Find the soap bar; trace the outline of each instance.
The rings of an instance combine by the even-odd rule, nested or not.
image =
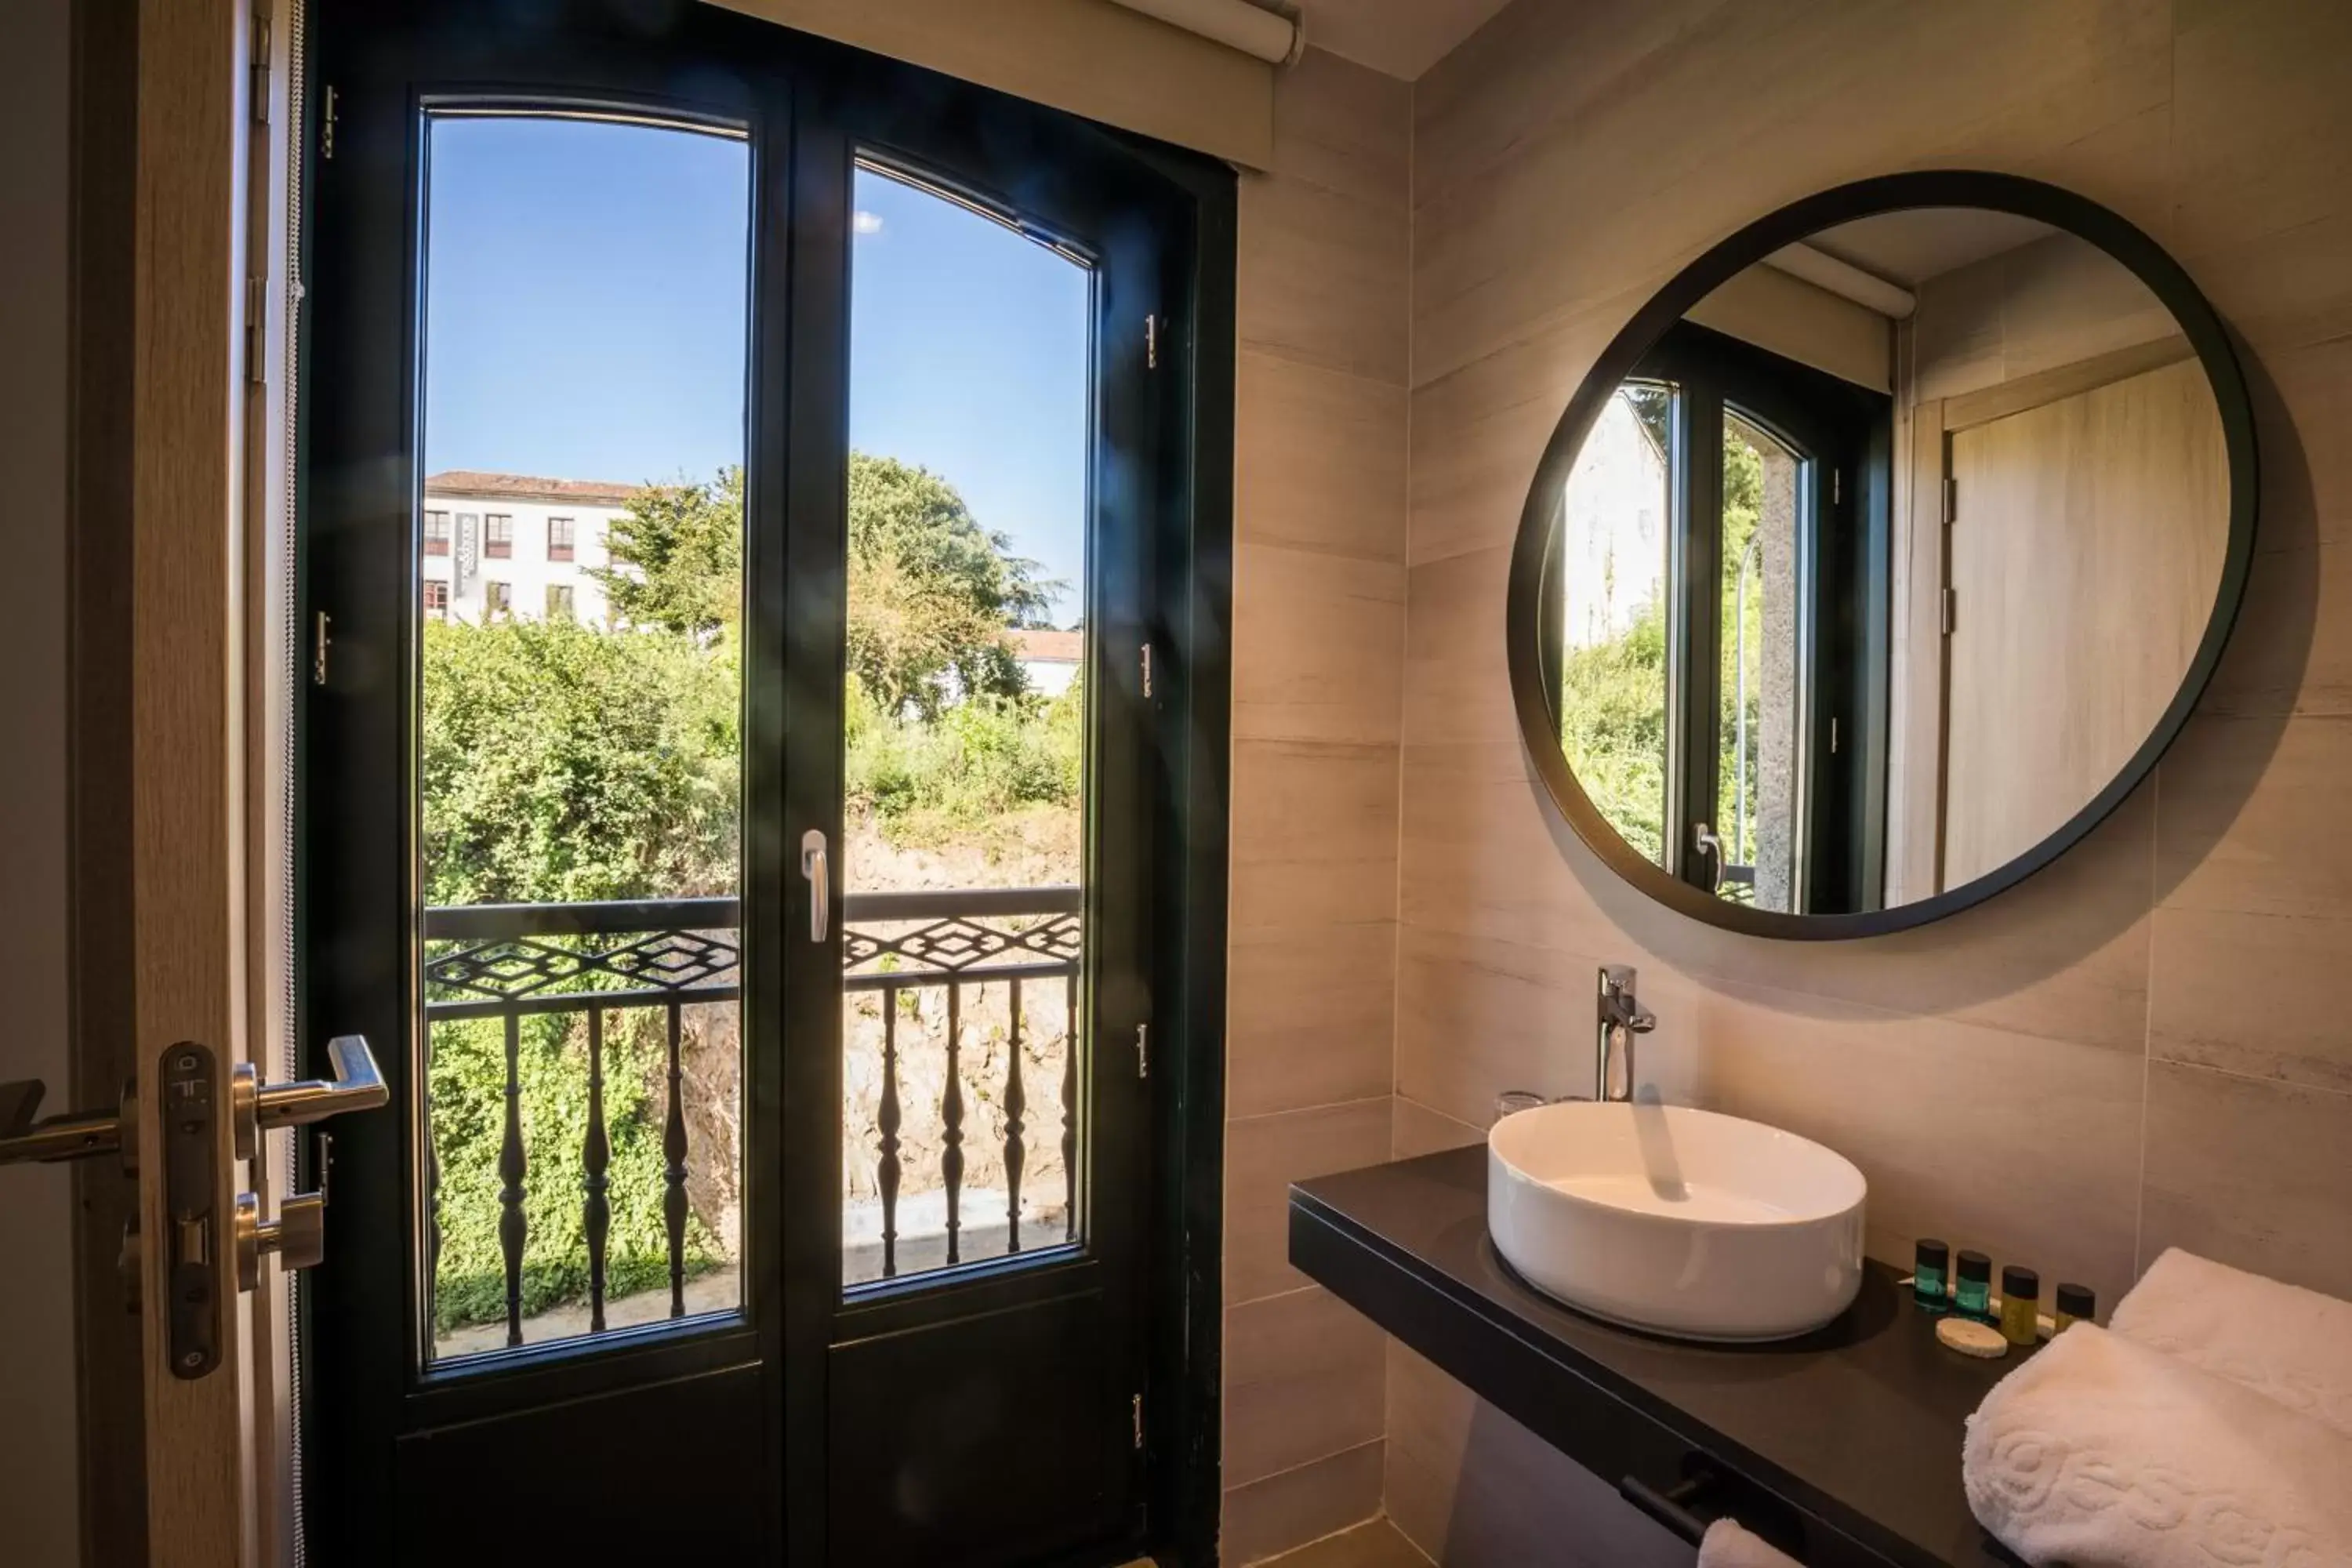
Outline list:
[[[1948,1347],[1963,1354],[1982,1359],[1999,1359],[2007,1353],[2008,1342],[2000,1331],[1987,1324],[1955,1317],[1948,1317],[1937,1321],[1937,1334],[1939,1341]]]

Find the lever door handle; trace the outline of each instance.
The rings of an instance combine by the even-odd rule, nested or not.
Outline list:
[[[352,1035],[331,1038],[327,1045],[331,1079],[298,1080],[259,1088],[254,1097],[254,1124],[261,1131],[310,1124],[346,1111],[371,1109],[388,1103],[390,1094],[364,1036]]]
[[[230,1093],[238,1155],[250,1159],[257,1131],[311,1123],[345,1111],[371,1109],[388,1104],[389,1091],[363,1036],[336,1037],[327,1044],[332,1077],[258,1087],[251,1064],[238,1064],[231,1079]],[[135,1097],[127,1093],[121,1108],[111,1112],[79,1112],[34,1121],[44,1087],[36,1079],[0,1084],[0,1164],[80,1158],[135,1148]]]
[[[830,900],[827,843],[825,836],[821,830],[812,828],[804,832],[802,841],[802,873],[808,881],[810,889],[810,941],[820,945],[826,941]]]

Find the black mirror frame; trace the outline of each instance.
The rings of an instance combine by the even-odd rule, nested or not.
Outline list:
[[[1647,301],[1595,361],[1557,426],[1536,469],[1513,549],[1507,590],[1507,657],[1522,740],[1553,802],[1584,843],[1623,880],[1661,904],[1711,925],[1756,936],[1801,940],[1848,940],[1894,932],[1929,923],[1987,900],[2050,865],[2113,812],[2144,780],[2183,728],[2218,664],[2239,612],[2254,546],[2259,505],[2254,417],[2244,378],[2224,324],[2183,269],[2147,235],[2112,211],[2068,190],[2021,176],[1974,171],[1924,171],[1880,176],[1837,186],[1782,207],[1735,232],[1683,269]],[[2132,271],[2172,313],[2207,374],[2222,423],[2230,474],[2229,537],[2212,614],[2179,688],[2143,743],[2103,791],[2033,848],[1984,877],[1900,908],[1845,914],[1798,915],[1728,903],[1674,877],[1631,847],[1593,805],[1575,777],[1559,737],[1540,656],[1541,599],[1556,495],[1608,398],[1654,342],[1717,287],[1782,247],[1838,225],[1883,213],[1927,207],[1978,207],[2035,218],[2093,244]]]

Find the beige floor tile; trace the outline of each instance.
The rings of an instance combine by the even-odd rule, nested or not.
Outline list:
[[[1381,1511],[1383,1444],[1377,1440],[1224,1492],[1219,1561],[1236,1565],[1251,1564],[1374,1518]]]
[[[1430,1559],[1389,1521],[1383,1519],[1359,1525],[1268,1560],[1283,1568],[1430,1568]]]
[[[1229,1485],[1244,1485],[1377,1439],[1382,1435],[1384,1367],[1381,1333],[1370,1321],[1318,1287],[1228,1308],[1225,1316],[1223,1475]]]

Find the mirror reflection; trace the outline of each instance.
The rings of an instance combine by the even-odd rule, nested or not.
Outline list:
[[[1846,914],[1895,908],[1965,886],[2032,851],[2098,796],[2147,740],[2185,680],[2216,604],[2230,533],[2229,469],[2219,405],[2179,323],[2133,272],[2085,240],[2032,219],[1987,209],[1923,208],[1878,215],[1824,230],[1732,277],[1651,345],[1599,413],[1558,496],[1543,611],[1545,679],[1566,760],[1591,805],[1634,853],[1723,900],[1786,914]]]

